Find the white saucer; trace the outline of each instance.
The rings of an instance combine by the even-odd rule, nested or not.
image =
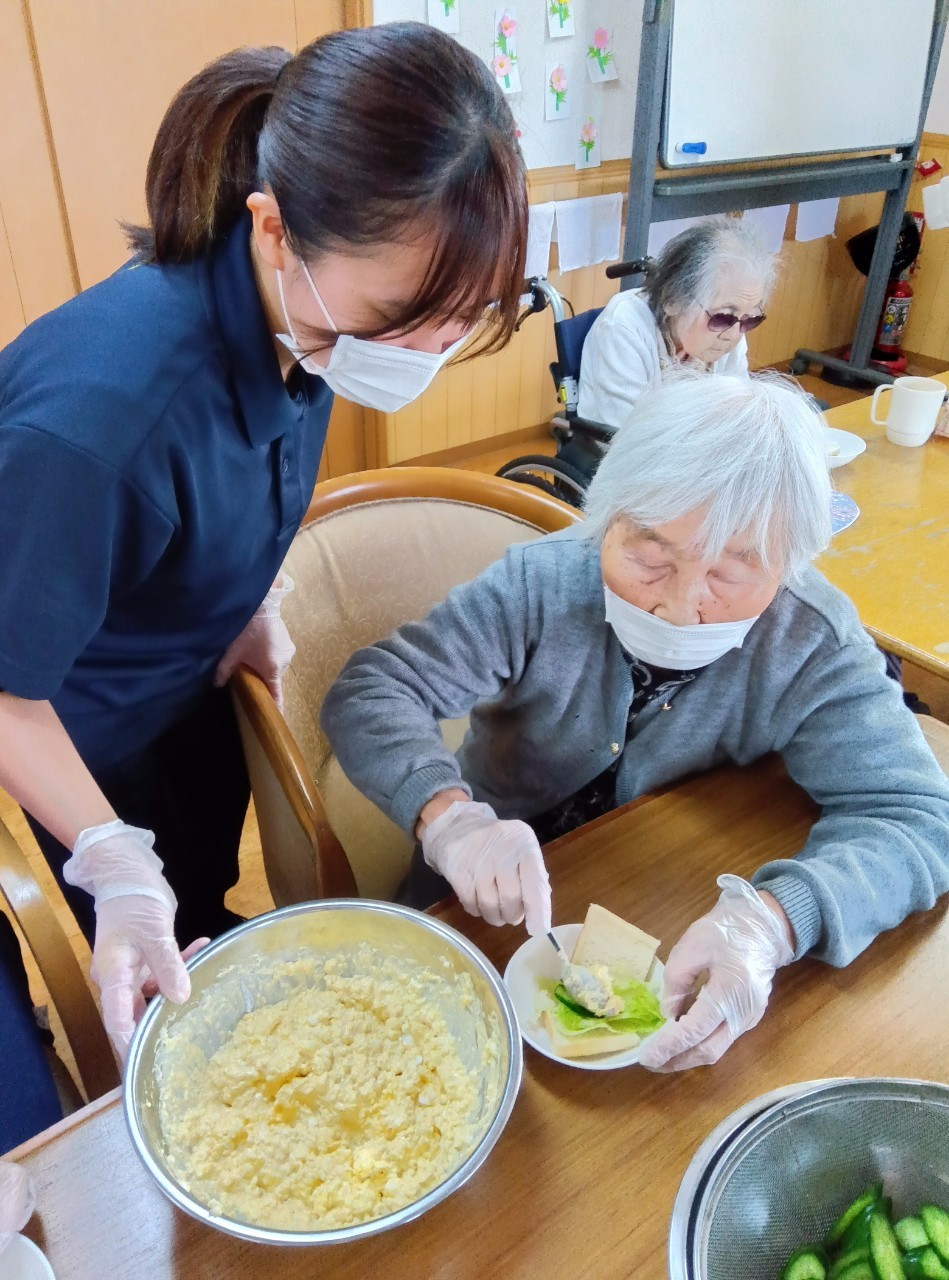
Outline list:
[[[643,1047],[651,1037],[647,1037],[631,1049],[615,1053],[575,1059],[564,1058],[555,1052],[541,1018],[545,996],[539,985],[540,980],[557,980],[560,976],[560,959],[545,936],[530,937],[512,956],[504,972],[504,981],[513,1003],[523,1039],[544,1056],[565,1065],[585,1070],[602,1071],[620,1069],[637,1063]],[[556,926],[553,932],[568,954],[572,953],[582,927],[581,923]],[[648,986],[658,994],[662,988],[663,965],[657,958]]]
[[[828,450],[833,449],[839,450],[834,454],[829,454],[828,461],[831,469],[838,468],[852,461],[866,450],[866,442],[859,435],[839,429],[828,427],[827,432],[828,438]]]

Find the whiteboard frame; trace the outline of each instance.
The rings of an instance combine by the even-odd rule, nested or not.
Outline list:
[[[662,122],[658,157],[663,167],[676,172],[722,165],[761,164],[811,156],[852,155],[859,153],[881,153],[901,151],[916,144],[916,128],[904,139],[871,142],[866,144],[832,145],[825,148],[802,151],[776,151],[763,154],[716,156],[684,155],[676,151],[670,136],[671,119],[670,102],[673,86],[675,42],[676,0],[667,0],[670,6],[669,34],[662,103]],[[918,101],[914,90],[914,99],[917,109],[921,106],[926,85],[927,61],[922,64]],[[931,33],[937,17],[941,0],[927,0],[931,7],[928,28]]]

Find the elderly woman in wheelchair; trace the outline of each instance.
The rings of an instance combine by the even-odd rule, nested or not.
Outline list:
[[[553,430],[559,444],[555,459],[533,454],[507,463],[497,474],[538,486],[578,506],[604,451],[644,391],[658,385],[667,372],[685,366],[700,372],[746,376],[748,369],[746,334],[765,321],[764,308],[775,275],[776,257],[763,243],[755,226],[740,219],[719,216],[696,223],[668,241],[658,258],[620,264],[606,269],[611,278],[646,273],[643,288],[618,293],[605,308],[565,319],[560,296],[544,281],[534,282],[533,311],[552,307],[559,360],[550,368],[566,411],[563,422]]]
[[[748,375],[746,334],[765,321],[764,307],[774,279],[776,257],[764,245],[756,228],[742,219],[719,217],[695,224],[669,240],[647,275],[643,289],[618,293],[594,322],[585,343],[579,383],[579,415],[619,427],[644,391],[658,384],[666,371],[684,364],[713,374]]]
[[[475,580],[456,588],[430,615],[351,657],[325,701],[321,721],[348,776],[383,811],[421,842],[416,868],[443,877],[432,898],[454,887],[466,909],[496,924],[525,922],[532,933],[550,929],[552,899],[540,845],[599,815],[697,771],[780,753],[790,774],[822,810],[798,856],[761,866],[751,883],[723,876],[719,901],[687,931],[667,960],[665,1006],[670,1022],[649,1047],[648,1066],[671,1070],[713,1061],[764,1013],[775,969],[806,954],[844,966],[877,936],[949,890],[949,785],[848,600],[809,563],[828,544],[830,492],[820,415],[798,390],[778,377],[714,377],[682,374],[641,398],[606,454],[588,492],[585,521],[568,532],[519,545]],[[444,747],[438,722],[471,713],[470,731],[456,756]],[[694,1007],[682,1012],[697,974],[709,977]]]

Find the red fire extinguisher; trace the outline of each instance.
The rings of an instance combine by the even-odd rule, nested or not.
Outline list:
[[[906,359],[902,349],[902,340],[908,319],[914,291],[909,281],[909,270],[889,281],[880,319],[874,342],[872,358],[874,362],[892,365],[895,372],[902,372],[906,366]]]
[[[923,214],[918,212],[905,212],[903,218],[883,306],[869,361],[893,374],[905,373],[907,361],[901,345],[909,314],[913,293],[909,280],[917,265],[924,223]],[[872,227],[851,238],[847,243],[847,248],[855,267],[865,275],[869,273],[878,227]],[[845,358],[849,358],[849,349]]]

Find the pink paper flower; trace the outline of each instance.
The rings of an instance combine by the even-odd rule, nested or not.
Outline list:
[[[596,143],[597,133],[595,123],[593,119],[588,119],[581,129],[580,137],[582,143],[592,145]]]
[[[550,85],[553,91],[558,95],[564,93],[567,87],[567,79],[565,70],[562,65],[558,65],[552,71],[550,77]]]
[[[497,54],[493,60],[492,64],[492,68],[495,75],[500,78],[505,78],[509,76],[512,69],[512,65],[510,57],[505,54]]]
[[[610,37],[610,33],[608,29],[600,27],[594,30],[593,37],[593,48],[600,51],[604,51],[609,48]]]
[[[508,40],[516,34],[517,26],[516,20],[511,16],[506,14],[501,20],[499,24],[499,30]]]

